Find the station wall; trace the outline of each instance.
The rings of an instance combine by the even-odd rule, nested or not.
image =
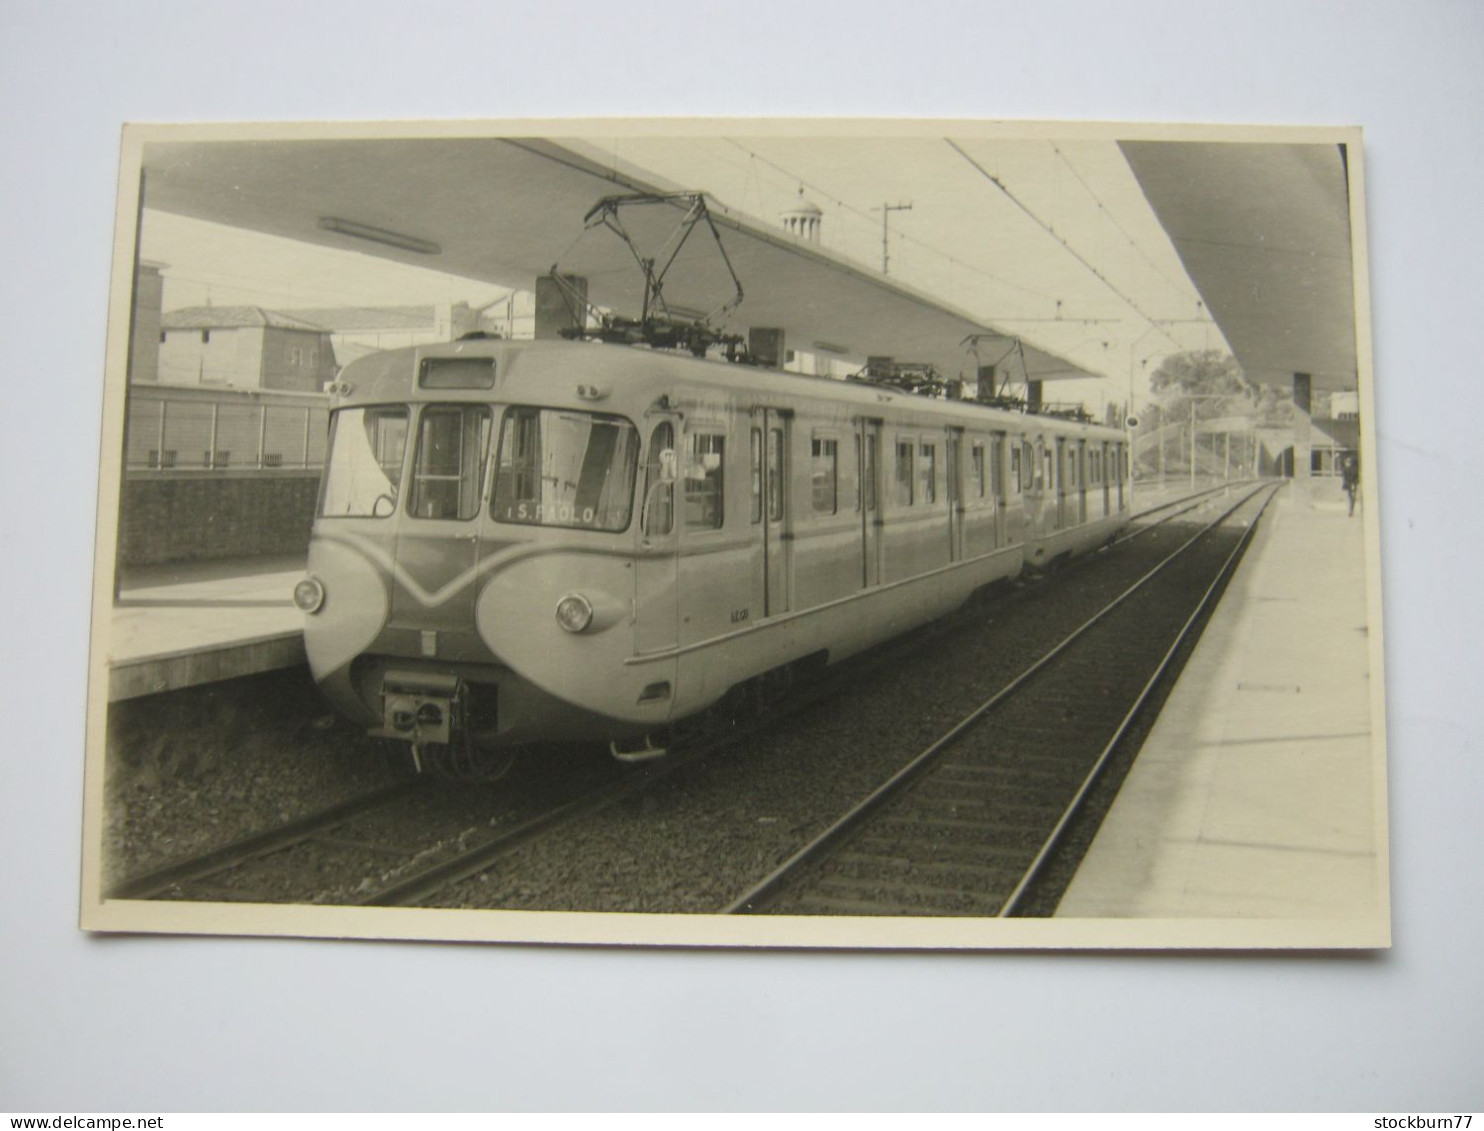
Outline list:
[[[127,566],[272,555],[306,553],[320,479],[319,469],[278,471],[131,474],[123,483],[118,535],[120,561]]]

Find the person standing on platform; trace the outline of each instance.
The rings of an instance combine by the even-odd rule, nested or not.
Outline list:
[[[1345,457],[1342,469],[1342,487],[1348,497],[1349,507],[1349,515],[1353,517],[1359,486],[1359,478],[1358,459],[1353,453]]]

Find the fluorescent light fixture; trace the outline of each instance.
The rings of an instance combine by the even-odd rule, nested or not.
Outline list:
[[[417,253],[431,255],[441,254],[441,247],[434,242],[376,227],[335,217],[321,217],[317,223],[321,229]]]

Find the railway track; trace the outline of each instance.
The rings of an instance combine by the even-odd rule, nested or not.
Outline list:
[[[938,738],[881,786],[725,909],[730,913],[1008,916],[1023,913],[1102,772],[1137,724],[1175,658],[1198,631],[1277,488],[1256,486],[1070,635]]]
[[[409,797],[426,787],[426,780],[418,779],[389,787],[286,822],[280,826],[244,837],[209,851],[156,868],[118,883],[109,891],[109,897],[116,899],[149,899],[198,889],[221,876],[250,866],[256,862],[316,840],[326,842],[355,821]]]
[[[901,662],[916,649],[927,648],[945,628],[931,625],[870,655],[843,664],[806,689],[792,693],[771,712],[687,744],[662,761],[625,768],[603,761],[603,772],[552,781],[542,778],[540,790],[526,791],[516,781],[499,791],[444,786],[422,778],[343,804],[126,881],[110,892],[113,898],[297,902],[376,906],[413,906],[435,902],[443,892],[487,870],[525,846],[554,836],[558,831],[657,788],[661,782],[728,747],[741,745],[832,694],[832,688]],[[1209,503],[1215,491],[1166,503],[1134,516],[1149,521],[1126,540]],[[943,785],[950,809],[964,809],[966,792],[958,785]],[[1040,769],[1010,766],[995,782],[1035,777]],[[900,868],[904,858],[884,858],[883,866]],[[837,909],[848,912],[855,906],[847,900]],[[948,828],[964,819],[954,811]],[[960,866],[955,875],[979,875]]]

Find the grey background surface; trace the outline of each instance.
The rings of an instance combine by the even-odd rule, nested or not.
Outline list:
[[[0,7],[4,228],[4,431],[7,748],[0,760],[0,1109],[44,1112],[286,1109],[777,1108],[1468,1110],[1484,1106],[1480,797],[1478,506],[1480,211],[1484,9],[1470,3],[970,4],[535,5],[515,4],[136,4],[124,9],[6,4]],[[1380,955],[915,955],[679,952],[297,941],[87,937],[76,930],[86,653],[101,382],[119,128],[121,121],[636,115],[930,116],[1363,125],[1367,144],[1389,691],[1395,949]]]

